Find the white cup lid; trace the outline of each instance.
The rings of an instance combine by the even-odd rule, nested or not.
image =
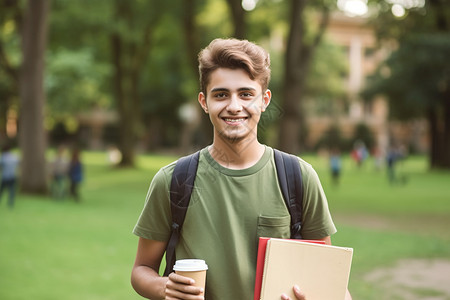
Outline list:
[[[208,267],[204,260],[196,259],[185,259],[181,260],[177,260],[173,268],[176,271],[199,271],[206,270],[209,268]]]

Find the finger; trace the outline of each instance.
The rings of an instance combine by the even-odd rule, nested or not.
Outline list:
[[[184,292],[173,290],[167,290],[166,288],[166,293],[165,300],[178,300],[182,299],[191,300],[204,300],[204,295],[202,294],[197,295],[182,293]]]
[[[294,293],[298,300],[306,300],[306,297],[304,293],[300,291],[300,289],[296,284],[293,289],[294,291]]]
[[[199,295],[203,294],[204,292],[203,288],[198,287],[191,285],[187,285],[171,283],[168,283],[166,286],[166,294],[172,294],[172,291],[180,292],[184,294]]]
[[[193,279],[173,273],[169,274],[169,280],[167,281],[165,289],[166,299],[204,299],[203,295],[204,291],[203,288],[197,287],[193,285],[195,282]]]
[[[171,273],[170,275],[169,273],[169,279],[173,282],[182,284],[189,285],[195,284],[195,281],[191,278],[179,275],[175,273]]]

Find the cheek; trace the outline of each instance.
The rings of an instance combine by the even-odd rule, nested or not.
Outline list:
[[[214,117],[214,118],[221,114],[221,112],[225,110],[226,107],[227,106],[220,102],[210,102],[207,107],[208,107],[208,114],[210,114],[210,117]]]
[[[265,108],[262,103],[262,102],[259,101],[251,103],[248,107],[247,105],[247,111],[254,115],[261,115],[261,114],[265,109]]]

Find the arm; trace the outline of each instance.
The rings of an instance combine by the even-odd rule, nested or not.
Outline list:
[[[192,279],[172,273],[167,277],[163,277],[159,276],[158,272],[166,247],[166,242],[151,240],[140,238],[138,245],[137,253],[131,276],[131,282],[133,287],[137,293],[146,298],[151,299],[204,299],[203,292],[200,288],[193,286],[194,282]]]
[[[295,295],[297,299],[298,300],[307,300],[307,299],[304,293],[301,292],[299,287],[298,286],[294,286],[293,289]],[[330,245],[331,245],[331,237],[329,236],[316,240],[320,240],[325,241],[325,244]],[[345,300],[352,300],[352,298],[348,290],[348,288],[346,292]],[[290,300],[290,298],[285,294],[284,294],[280,296],[282,300]]]
[[[167,244],[164,242],[149,240],[143,238],[139,238],[137,253],[131,276],[131,283],[136,292],[142,296],[149,299],[165,299],[165,288],[168,278],[160,277],[158,273],[159,267]]]

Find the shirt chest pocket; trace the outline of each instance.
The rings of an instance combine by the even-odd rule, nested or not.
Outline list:
[[[290,215],[286,215],[288,216],[279,217],[259,216],[258,219],[257,234],[258,238],[260,237],[283,238],[290,238]]]

